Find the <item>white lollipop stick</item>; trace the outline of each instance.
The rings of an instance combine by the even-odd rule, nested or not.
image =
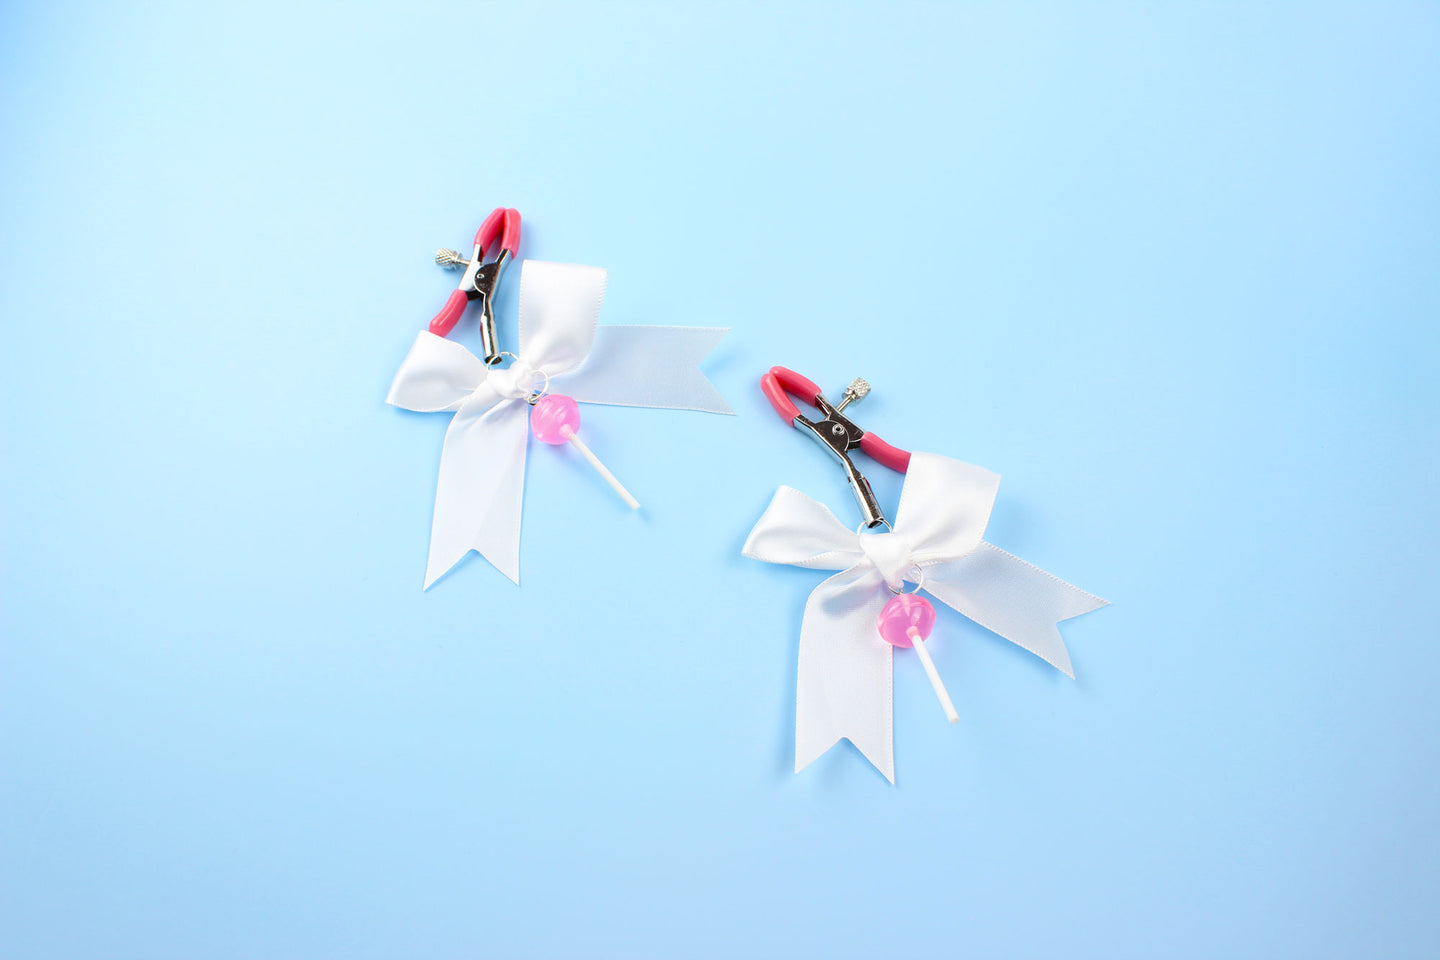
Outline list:
[[[917,627],[911,625],[906,632],[912,643],[913,648],[919,656],[936,695],[950,723],[958,723],[959,717]]]
[[[559,433],[574,446],[587,460],[590,464],[626,503],[633,510],[637,510],[641,507],[639,503],[579,437],[577,433],[568,426],[562,426]]]
[[[538,440],[554,445],[560,445],[567,441],[573,445],[602,477],[622,498],[632,510],[639,510],[640,504],[604,465],[578,436],[577,429],[581,423],[577,403],[572,397],[556,394],[533,396],[532,401],[533,407],[530,418],[531,431]]]

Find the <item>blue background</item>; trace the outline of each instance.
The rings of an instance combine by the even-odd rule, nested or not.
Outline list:
[[[0,649],[0,953],[7,957],[1434,957],[1440,950],[1440,698],[1435,694],[1440,253],[1440,9],[1436,6],[444,5],[404,13],[363,4],[7,5],[0,12],[0,302],[3,306],[3,645]],[[804,598],[821,575],[742,560],[738,548],[778,483],[795,485],[858,520],[835,466],[769,410],[755,381],[773,363],[794,366],[833,393],[861,374],[876,388],[855,417],[894,442],[975,461],[1005,475],[988,539],[1115,603],[1065,625],[1076,681],[946,610],[933,649],[963,718],[946,726],[913,656],[895,662],[895,788],[844,743],[798,776],[792,773],[796,641]],[[420,591],[443,418],[395,411],[382,398],[411,341],[456,281],[430,262],[436,245],[463,247],[485,213],[503,203],[525,214],[524,256],[609,267],[604,321],[733,326],[705,367],[738,416],[588,407],[584,436],[647,506],[632,516],[572,452],[531,449],[519,590],[473,554],[427,594]],[[878,466],[868,471],[892,508],[899,483]],[[499,311],[513,338],[514,283]]]

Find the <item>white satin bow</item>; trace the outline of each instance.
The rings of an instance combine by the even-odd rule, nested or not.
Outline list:
[[[846,737],[893,783],[892,647],[879,636],[876,621],[891,592],[921,569],[924,588],[940,601],[1073,676],[1070,659],[1056,624],[1109,603],[1074,587],[982,540],[999,484],[999,476],[983,468],[932,454],[914,453],[911,458],[892,532],[862,535],[843,525],[827,508],[795,489],[781,486],[742,548],[745,556],[767,562],[841,571],[818,585],[807,601],[800,637],[796,724],[796,772],[803,768]]]
[[[582,402],[731,413],[729,406],[699,370],[699,364],[729,328],[597,325],[608,276],[603,268],[528,260],[522,263],[519,297],[518,359],[506,368],[489,368],[459,343],[421,331],[396,376],[386,402],[406,409],[425,412],[454,411],[442,448],[425,582],[426,589],[473,548],[515,583],[519,584],[519,547],[530,405],[525,400],[539,384]]]

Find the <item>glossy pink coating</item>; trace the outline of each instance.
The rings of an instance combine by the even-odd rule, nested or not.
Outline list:
[[[818,387],[811,381],[797,373],[781,366],[773,366],[761,379],[762,390],[774,408],[787,423],[792,423],[799,415],[799,410],[790,398],[790,393],[801,397],[808,403],[815,403],[821,393]]]
[[[537,439],[550,444],[559,445],[568,442],[570,435],[578,432],[581,419],[576,401],[568,396],[556,394],[548,394],[539,399],[532,408],[530,422],[532,432]]]
[[[916,628],[922,640],[929,637],[935,621],[934,607],[924,598],[912,593],[902,593],[891,598],[882,611],[877,622],[879,632],[883,639],[897,647],[912,647],[908,631],[912,626]]]
[[[509,251],[513,258],[517,256],[521,229],[521,217],[517,209],[501,207],[494,210],[488,215],[475,235],[474,243],[480,245],[480,252],[483,257],[498,239],[501,249]]]
[[[910,460],[910,453],[886,442],[873,433],[865,432],[861,438],[860,445],[862,450],[873,459],[892,470],[903,473],[907,472]]]
[[[480,246],[482,257],[500,235],[503,226],[506,208],[501,207],[493,210],[483,221],[474,238],[474,243]]]
[[[772,373],[765,373],[760,380],[762,391],[769,400],[772,406],[786,423],[793,423],[800,414],[798,408],[790,398],[784,387],[776,375]]]
[[[455,290],[450,295],[444,307],[431,321],[429,326],[430,332],[438,336],[444,337],[453,329],[460,319],[466,308],[468,300],[464,291]]]
[[[518,210],[509,207],[506,211],[501,241],[502,249],[508,250],[513,258],[518,257],[518,248],[521,232],[521,218]]]

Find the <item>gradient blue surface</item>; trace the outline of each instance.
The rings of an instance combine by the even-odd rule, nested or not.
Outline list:
[[[1440,262],[1440,9],[1435,5],[546,6],[448,3],[409,13],[362,4],[111,5],[8,3],[0,12],[0,393],[3,409],[0,695],[0,953],[7,957],[1432,957],[1440,953],[1440,701],[1434,690]],[[821,575],[743,561],[738,548],[778,483],[794,485],[854,515],[838,470],[768,409],[755,380],[772,363],[792,365],[833,391],[858,374],[876,386],[856,418],[892,441],[978,462],[1005,475],[988,539],[1115,603],[1065,626],[1075,682],[948,611],[933,649],[964,719],[947,727],[913,657],[895,664],[897,787],[844,743],[797,777],[792,767],[796,643],[802,603]],[[443,417],[400,413],[381,402],[396,365],[455,280],[429,261],[435,246],[460,246],[498,203],[524,211],[524,256],[609,267],[605,321],[733,326],[705,368],[738,416],[590,407],[585,437],[647,506],[632,516],[573,454],[531,447],[520,590],[473,555],[427,594],[420,591]],[[881,500],[893,505],[898,483],[874,468]],[[513,337],[514,286],[500,312]]]

